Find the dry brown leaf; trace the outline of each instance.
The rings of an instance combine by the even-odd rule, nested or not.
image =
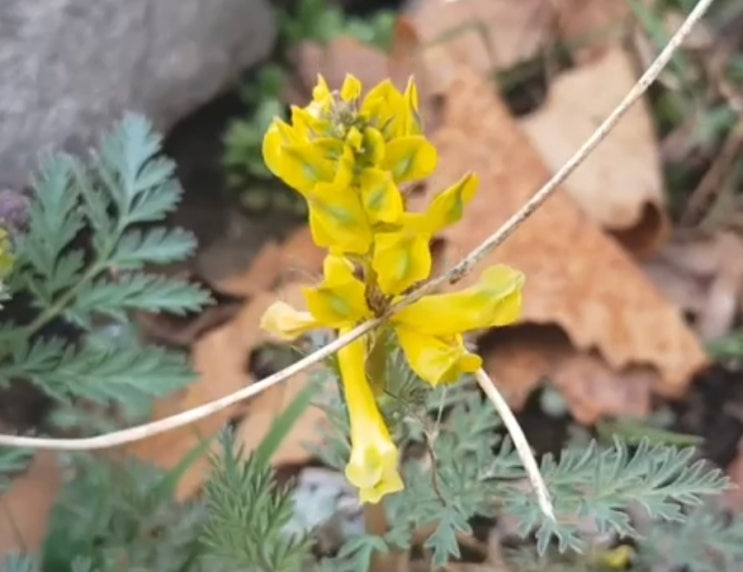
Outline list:
[[[554,326],[522,325],[498,333],[484,346],[485,368],[513,408],[521,408],[533,390],[545,381],[559,390],[565,399],[572,415],[580,423],[593,424],[603,416],[632,415],[638,418],[650,413],[652,384],[658,373],[646,366],[632,366],[616,370],[608,366],[601,356],[593,352],[580,352],[573,347],[563,332]]]
[[[695,337],[685,324],[679,311],[667,301],[615,241],[601,232],[563,190],[558,192],[507,241],[481,264],[507,263],[521,269],[527,276],[524,298],[524,322],[559,325],[567,334],[575,347],[582,351],[595,350],[613,371],[636,366],[649,366],[656,372],[653,389],[667,395],[680,395],[694,374],[708,361]],[[549,178],[549,173],[536,152],[488,83],[471,70],[462,69],[450,87],[447,98],[445,124],[433,138],[439,150],[439,168],[428,189],[439,189],[455,181],[467,170],[477,172],[481,179],[481,187],[461,222],[443,232],[443,255],[447,260],[458,259],[477,245],[529,199],[534,191]],[[476,272],[466,277],[458,287],[475,282]]]
[[[194,366],[200,375],[198,380],[178,395],[162,401],[156,405],[154,418],[159,418],[192,408],[236,391],[254,381],[249,374],[251,354],[254,349],[274,340],[259,327],[261,317],[270,304],[279,299],[299,308],[303,307],[304,301],[300,283],[290,283],[274,292],[262,291],[248,301],[229,323],[208,333],[194,344],[192,355]],[[245,403],[238,404],[194,424],[135,443],[127,448],[127,452],[165,469],[173,467],[189,452],[205,440],[212,438],[231,418],[244,417],[239,430],[247,451],[252,450],[268,430],[273,419],[291,400],[302,385],[301,377],[273,387]],[[300,443],[319,439],[315,423],[323,418],[317,409],[309,408],[273,458],[275,463],[296,463],[308,460],[308,454],[300,448]],[[199,490],[208,469],[208,459],[202,457],[188,469],[178,484],[177,498],[187,498]],[[289,241],[289,246],[294,248],[295,242]]]
[[[135,316],[141,334],[150,342],[171,347],[183,347],[188,348],[207,332],[231,320],[242,305],[235,301],[229,301],[224,303],[217,302],[215,306],[207,308],[194,318],[190,318],[161,314],[140,313]]]
[[[325,255],[325,251],[319,247],[313,242],[308,226],[303,226],[292,233],[282,245],[283,254],[280,283],[303,282],[314,282],[322,270],[322,266]]]
[[[248,450],[255,448],[262,440],[270,429],[274,419],[288,406],[304,386],[312,369],[304,371],[285,382],[263,392],[251,400],[248,405],[248,413],[238,430],[240,440]],[[319,428],[326,421],[326,416],[322,410],[311,405],[297,421],[289,433],[281,443],[271,460],[274,465],[305,463],[311,458],[306,448],[306,444],[320,444],[322,440]],[[278,295],[265,293],[261,295],[267,300],[281,299],[298,309],[305,309],[305,303],[300,284],[294,283],[281,288]]]
[[[251,400],[247,417],[240,425],[238,431],[239,441],[245,445],[246,450],[251,450],[258,446],[269,431],[274,420],[294,399],[308,381],[308,371],[304,371],[285,382],[269,389]],[[304,464],[311,459],[307,449],[308,444],[322,444],[322,436],[319,429],[326,420],[326,416],[322,409],[311,405],[306,409],[280,444],[271,459],[272,464],[278,466]]]
[[[571,47],[571,56],[574,62],[583,64],[603,54],[607,46],[621,39],[625,32],[626,20],[630,13],[630,4],[624,0],[549,0],[557,12],[557,24],[561,38]]]
[[[612,132],[591,154],[566,182],[566,189],[592,219],[608,230],[616,231],[623,244],[637,254],[655,250],[667,237],[669,226],[665,205],[660,159],[650,118],[644,106],[634,105]],[[636,82],[636,72],[628,56],[621,47],[615,46],[595,61],[565,72],[553,80],[546,103],[538,110],[518,121],[549,168],[556,171],[593,132]]]
[[[425,69],[416,68],[416,76],[424,87],[421,93],[441,96],[463,65],[486,77],[495,68],[509,67],[517,60],[535,55],[542,46],[555,40],[554,19],[563,38],[585,46],[574,54],[584,65],[566,72],[552,81],[548,100],[538,111],[522,120],[522,124],[549,166],[558,169],[627,92],[637,78],[630,60],[616,41],[617,34],[607,34],[608,30],[622,31],[628,6],[620,0],[532,0],[517,3],[504,0],[461,0],[450,3],[429,0],[416,3],[408,17],[423,47],[421,51]],[[669,226],[665,208],[659,155],[650,119],[644,107],[636,105],[610,136],[565,185],[589,215],[614,234],[637,255],[651,251],[667,238]],[[397,53],[413,49],[418,44],[407,41],[401,33]],[[598,35],[602,41],[597,43],[592,35]],[[427,119],[433,114],[427,109],[425,115]],[[496,45],[491,49],[488,39]]]
[[[309,282],[314,281],[321,270],[325,252],[314,244],[308,226],[302,226],[293,231],[281,244],[274,241],[267,242],[259,251],[245,271],[219,281],[217,286],[220,291],[234,296],[248,297],[273,290],[277,285],[300,281]]]
[[[372,46],[363,43],[350,36],[339,36],[324,45],[313,42],[304,42],[298,46],[292,56],[293,63],[300,83],[307,92],[316,84],[318,74],[322,74],[330,86],[337,87],[341,86],[346,74],[351,73],[358,77],[364,85],[373,85],[389,77],[388,62],[388,56],[382,51]],[[301,105],[306,105],[306,100],[296,102]]]
[[[199,374],[199,379],[177,395],[157,402],[153,418],[157,419],[191,408],[241,389],[251,381],[248,372],[250,352],[268,338],[259,328],[260,317],[275,297],[271,295],[261,295],[247,303],[231,322],[210,332],[195,343],[192,355],[194,366]],[[126,448],[126,452],[153,463],[162,468],[172,468],[190,451],[217,433],[229,419],[246,412],[246,405],[240,404],[193,424],[133,444]],[[185,498],[195,492],[201,484],[208,462],[205,458],[193,464],[181,480],[177,492],[178,498]]]
[[[39,552],[47,530],[48,518],[62,480],[55,452],[40,452],[24,474],[15,479],[11,486],[0,498],[0,560],[9,553],[18,552],[34,554]]]
[[[217,283],[218,290],[236,296],[250,297],[265,291],[271,290],[277,279],[281,268],[284,250],[276,241],[268,241],[259,251],[245,272],[225,278]]]
[[[693,320],[697,332],[704,341],[711,341],[729,333],[734,324],[738,310],[743,304],[743,238],[732,232],[720,231],[712,235],[699,233],[684,237],[679,235],[653,258],[644,264],[645,272],[668,297]]]
[[[416,30],[421,42],[428,47],[445,42],[449,58],[460,64],[466,64],[483,74],[499,69],[507,68],[533,57],[543,48],[554,40],[554,13],[550,3],[543,0],[522,0],[518,3],[511,0],[459,0],[455,2],[445,2],[441,0],[421,0],[413,4],[407,15]],[[431,63],[435,64],[435,54],[440,52],[433,47]]]

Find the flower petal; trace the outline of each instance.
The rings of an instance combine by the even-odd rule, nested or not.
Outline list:
[[[325,280],[318,286],[303,289],[307,306],[312,316],[320,323],[327,326],[336,328],[345,326],[370,317],[371,313],[366,302],[364,284],[353,275],[353,268],[342,256],[328,255],[324,263]]]
[[[435,386],[441,384],[452,383],[460,379],[463,374],[476,371],[483,365],[480,357],[467,351],[464,346],[461,335],[437,336],[422,333],[413,328],[400,325],[395,330],[400,344],[411,368],[421,379]]]
[[[324,77],[320,73],[317,76],[317,82],[312,92],[313,103],[317,105],[321,110],[326,111],[332,103],[332,93]]]
[[[389,172],[378,169],[365,169],[361,174],[359,181],[363,206],[367,214],[372,222],[383,222],[392,223],[397,222],[403,212],[403,202],[401,193],[395,184]]]
[[[426,296],[395,314],[391,319],[394,323],[404,325],[426,334],[441,336],[510,324],[517,320],[521,313],[521,292],[525,278],[521,272],[505,265],[495,265],[484,270],[478,283],[460,292]]]
[[[405,121],[401,135],[418,135],[422,134],[422,123],[419,112],[419,96],[417,86],[413,77],[411,76],[408,81],[405,91],[403,95],[407,105],[407,112],[405,115]]]
[[[340,91],[341,99],[345,102],[351,102],[358,99],[360,97],[362,89],[362,85],[360,80],[351,74],[346,74],[345,78]]]
[[[298,311],[283,301],[276,301],[266,310],[261,319],[260,328],[276,336],[280,339],[287,341],[294,340],[304,333],[323,326],[308,312],[302,312]]]
[[[437,152],[435,148],[424,136],[414,135],[395,138],[387,143],[382,167],[392,172],[394,180],[398,183],[414,181],[424,179],[434,171],[437,161]]]
[[[295,106],[291,106],[291,120],[294,130],[298,137],[305,141],[310,141],[312,136],[323,137],[330,137],[333,133],[333,127],[330,121],[322,117],[311,108],[302,108]]]
[[[478,186],[479,180],[475,174],[471,173],[466,175],[459,181],[436,196],[428,207],[425,214],[429,230],[432,235],[444,228],[458,221],[462,218],[464,207],[471,201],[475,194]]]
[[[372,127],[366,127],[363,133],[363,153],[361,157],[361,164],[370,167],[378,167],[381,163],[384,157],[385,149],[385,142],[384,137],[380,131]]]
[[[432,260],[429,245],[429,235],[417,233],[404,227],[398,231],[376,233],[374,239],[374,250],[372,266],[377,276],[378,284],[384,293],[392,295],[399,294],[417,282],[426,279],[431,272]]]
[[[365,374],[366,340],[361,337],[338,351],[338,360],[343,386],[344,396],[349,416],[351,444],[351,454],[344,473],[349,481],[358,488],[361,502],[376,503],[385,495],[401,490],[404,486],[398,470],[398,462],[399,454],[377,405]],[[348,330],[341,330],[341,334]]]
[[[272,162],[266,161],[272,172],[284,181],[287,185],[304,194],[311,190],[319,182],[334,180],[338,166],[337,162],[327,156],[326,151],[321,145],[314,143],[290,144],[284,144],[280,146],[280,150],[277,154],[272,147],[270,151],[274,155],[269,155]],[[270,145],[275,145],[275,136],[271,136]]]
[[[387,119],[393,116],[395,111],[400,108],[403,98],[401,94],[389,79],[385,79],[370,89],[367,93],[360,108],[360,114],[368,120],[377,119],[382,119],[382,116]]]
[[[309,221],[313,240],[318,246],[330,248],[337,252],[363,254],[369,251],[372,240],[372,231],[365,211],[358,193],[355,189],[340,187],[334,183],[318,183],[307,196],[309,207]]]
[[[271,123],[264,136],[262,143],[262,152],[265,164],[273,174],[280,177],[282,148],[287,142],[279,126],[285,122],[277,118]],[[289,125],[283,124],[288,128],[290,129]]]

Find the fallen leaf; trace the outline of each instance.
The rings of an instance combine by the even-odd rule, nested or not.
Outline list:
[[[632,107],[608,136],[566,181],[566,189],[592,219],[608,230],[615,231],[624,246],[638,254],[645,254],[656,249],[667,237],[670,227],[666,212],[660,159],[652,123],[646,108],[639,104]],[[551,84],[547,100],[540,109],[519,121],[532,144],[540,153],[546,165],[554,171],[561,167],[623,98],[636,81],[636,72],[628,56],[621,47],[616,46],[606,52],[598,59],[558,75]]]
[[[644,417],[650,412],[652,385],[658,374],[649,366],[630,366],[616,370],[609,366],[602,357],[595,352],[580,352],[573,347],[564,332],[555,326],[526,324],[513,327],[501,332],[495,331],[483,348],[485,359],[485,368],[511,406],[519,410],[526,402],[530,394],[545,381],[558,389],[566,401],[572,415],[578,422],[589,425],[594,423],[604,416],[630,415],[636,417]]]
[[[309,93],[316,82],[318,74],[322,74],[331,87],[340,87],[347,73],[351,73],[357,76],[365,86],[376,84],[389,76],[388,69],[388,56],[384,52],[373,46],[361,42],[350,36],[337,36],[324,45],[313,42],[303,42],[294,51],[291,57],[300,84],[304,86],[304,93]],[[302,98],[298,105],[306,105],[306,100]]]
[[[177,395],[157,403],[153,417],[157,419],[196,407],[239,390],[254,381],[250,373],[252,352],[262,345],[276,341],[259,327],[262,314],[275,300],[282,300],[298,308],[304,305],[301,283],[293,282],[271,291],[260,291],[248,301],[229,323],[206,334],[194,344],[192,352],[193,364],[199,374],[199,379]],[[304,374],[270,388],[245,402],[234,405],[193,424],[140,441],[125,449],[128,453],[151,462],[164,469],[172,468],[190,451],[204,441],[214,437],[226,423],[237,418],[241,419],[238,431],[247,452],[252,450],[267,432],[273,419],[292,399],[303,385]],[[309,407],[289,436],[285,439],[273,460],[275,464],[306,461],[310,458],[301,443],[320,439],[316,424],[323,418],[318,409]],[[191,465],[180,481],[177,491],[178,498],[187,498],[199,490],[207,473],[209,464],[207,458],[201,458]],[[286,256],[300,251],[302,233],[297,233],[294,240],[288,240]]]
[[[294,376],[284,383],[275,386],[260,394],[251,401],[247,417],[240,425],[237,432],[240,442],[244,444],[247,450],[251,450],[258,446],[269,431],[275,418],[285,410],[308,382],[310,371],[306,370]],[[271,459],[272,465],[298,465],[308,462],[311,456],[308,450],[308,445],[323,443],[320,429],[327,419],[323,410],[311,404],[299,418],[282,441]]]
[[[283,254],[280,278],[279,282],[285,284],[296,282],[314,282],[321,271],[326,252],[313,242],[310,231],[306,225],[295,230],[282,245]]]
[[[250,297],[262,292],[271,290],[278,278],[282,266],[284,250],[276,241],[269,241],[259,250],[246,271],[223,279],[216,284],[220,291],[236,296]]]
[[[56,454],[51,452],[40,452],[35,458],[25,473],[15,479],[9,489],[0,496],[0,561],[6,555],[12,553],[37,554],[40,550],[47,531],[49,513],[53,506],[62,481]]]
[[[275,298],[269,295],[257,296],[245,305],[232,321],[210,332],[195,343],[192,353],[193,364],[199,375],[197,380],[180,393],[156,403],[153,419],[157,419],[196,407],[205,403],[232,393],[248,385],[251,380],[247,372],[251,351],[267,340],[267,335],[259,329],[260,318],[265,310]],[[202,441],[212,438],[231,418],[244,414],[247,409],[247,404],[237,404],[195,423],[135,443],[125,448],[126,452],[144,460],[149,461],[164,469],[172,468],[190,451],[197,447]],[[208,459],[202,458],[191,466],[179,483],[177,498],[187,498],[199,488],[208,467]]]
[[[232,319],[242,304],[235,300],[225,301],[217,300],[217,304],[205,309],[194,318],[161,314],[137,313],[136,319],[141,335],[146,338],[149,342],[170,347],[182,347],[189,348],[197,340],[209,331],[222,325]]]
[[[743,240],[738,234],[727,231],[718,231],[713,234],[698,232],[683,237],[679,232],[656,256],[642,264],[645,272],[653,281],[691,320],[700,338],[705,341],[712,341],[729,333],[734,325],[737,313],[743,304]]]
[[[250,400],[246,417],[239,427],[238,432],[241,441],[248,451],[258,446],[269,431],[275,418],[291,403],[307,382],[310,373],[317,368],[308,368],[285,382],[272,387]],[[327,419],[324,413],[319,407],[309,406],[279,446],[271,460],[274,465],[306,463],[310,458],[307,448],[307,444],[321,444],[320,426]],[[306,309],[301,284],[293,283],[282,287],[277,294],[264,293],[260,295],[270,303],[277,299],[280,299],[298,309]]]
[[[637,73],[618,42],[629,9],[622,0],[531,0],[516,3],[503,0],[461,0],[444,4],[441,0],[425,0],[415,4],[405,17],[417,35],[417,44],[408,40],[404,32],[392,43],[398,60],[406,48],[413,51],[420,44],[425,69],[416,68],[416,76],[424,87],[422,101],[427,102],[434,96],[443,95],[460,68],[466,66],[484,77],[492,77],[493,72],[534,56],[543,48],[556,42],[559,37],[570,43],[573,55],[581,65],[560,74],[551,82],[548,100],[539,110],[523,119],[522,124],[549,166],[557,170],[633,86]],[[623,244],[637,254],[649,253],[667,238],[669,227],[665,205],[659,155],[650,118],[643,106],[635,105],[611,135],[571,177],[565,186],[590,216],[615,234]],[[434,114],[424,105],[424,115],[427,119]]]
[[[219,291],[233,296],[248,297],[271,291],[279,285],[300,281],[314,281],[322,269],[325,252],[314,244],[309,229],[306,225],[296,229],[282,242],[270,241],[263,245],[245,270],[219,281],[216,285]]]
[[[429,46],[445,43],[448,55],[456,62],[467,64],[479,73],[488,74],[498,69],[508,68],[533,57],[554,40],[554,12],[549,2],[542,0],[524,0],[517,2],[510,0],[459,0],[455,2],[445,2],[441,0],[421,0],[412,4],[406,16],[414,26],[422,44]]]
[[[618,43],[625,35],[628,17],[631,13],[629,3],[625,0],[549,0],[557,14],[557,26],[561,39],[570,46],[572,59],[574,63],[581,65],[603,55],[608,46]]]
[[[558,191],[502,245],[482,261],[481,268],[494,263],[506,263],[522,270],[527,278],[524,294],[523,323],[555,324],[562,328],[575,348],[583,352],[595,351],[614,372],[641,366],[651,367],[655,374],[652,384],[654,390],[665,395],[680,395],[693,376],[708,361],[696,338],[685,324],[678,309],[666,300],[624,250],[610,237],[603,233],[562,189]],[[457,260],[469,252],[520,208],[549,177],[548,170],[488,82],[464,67],[449,87],[443,127],[432,137],[439,151],[439,169],[428,185],[429,192],[446,187],[468,170],[477,172],[482,182],[478,193],[466,210],[462,221],[442,233],[444,259]],[[478,273],[474,272],[455,286],[459,288],[476,282]]]

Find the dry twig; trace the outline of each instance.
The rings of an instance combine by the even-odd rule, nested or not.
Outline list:
[[[685,226],[692,226],[700,223],[710,210],[712,205],[717,202],[726,179],[733,169],[743,147],[743,116],[741,116],[736,125],[731,131],[722,146],[712,164],[690,196],[687,202],[685,211],[681,218],[681,224]]]

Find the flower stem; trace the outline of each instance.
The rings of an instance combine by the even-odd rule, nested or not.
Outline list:
[[[516,418],[507,403],[498,390],[493,382],[484,370],[480,369],[476,372],[475,376],[478,384],[491,402],[502,420],[510,436],[523,465],[536,496],[540,508],[544,515],[552,521],[556,520],[553,506],[548,489],[544,481],[528,442]]]

